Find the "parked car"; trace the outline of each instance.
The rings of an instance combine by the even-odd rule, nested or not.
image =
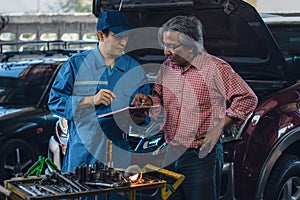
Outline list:
[[[283,200],[300,198],[300,133],[300,81],[300,68],[298,60],[298,54],[299,46],[286,44],[282,39],[282,34],[290,42],[299,42],[295,29],[290,29],[289,25],[280,27],[272,24],[264,17],[265,23],[255,9],[245,2],[238,0],[220,0],[216,1],[198,0],[179,0],[171,1],[147,0],[141,1],[129,0],[121,2],[113,0],[93,0],[93,12],[96,17],[106,7],[121,9],[128,17],[134,28],[150,30],[154,36],[157,29],[146,29],[150,27],[159,27],[167,20],[177,15],[196,15],[202,21],[204,29],[204,43],[207,51],[229,62],[232,66],[243,78],[255,92],[259,99],[259,103],[256,109],[241,126],[236,124],[224,131],[223,137],[224,149],[224,163],[222,175],[222,187],[220,199],[236,199],[245,200],[250,199]],[[151,36],[146,34],[140,38],[135,38],[136,43],[140,43],[139,48],[129,48],[128,52],[144,65],[156,67],[164,61],[162,49],[147,46]],[[142,153],[151,151],[156,152],[165,145],[162,137],[163,133],[159,132],[159,134],[148,137],[140,137],[135,144],[133,151]],[[157,68],[150,73],[154,78]],[[148,198],[153,199],[155,195]]]
[[[72,42],[55,41],[53,42],[24,42],[20,43],[0,42],[0,142],[0,181],[14,177],[21,176],[36,162],[39,155],[47,156],[49,139],[53,134],[58,117],[51,114],[47,106],[47,102],[50,88],[58,70],[64,61],[71,55],[81,50],[79,49],[67,49]],[[76,42],[77,45],[82,42]],[[26,47],[27,50],[23,48],[20,47]]]

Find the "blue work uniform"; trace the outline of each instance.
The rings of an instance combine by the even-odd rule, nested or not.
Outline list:
[[[48,104],[51,111],[55,114],[68,119],[69,136],[66,153],[64,157],[62,172],[74,172],[76,167],[88,164],[92,164],[97,161],[104,163],[107,161],[107,142],[110,138],[113,142],[113,157],[114,167],[126,168],[130,164],[128,159],[130,159],[129,144],[124,137],[124,133],[127,133],[130,117],[121,119],[109,118],[99,119],[98,116],[116,110],[129,106],[136,93],[140,93],[149,94],[150,90],[147,77],[144,70],[136,60],[125,54],[122,55],[117,58],[112,69],[105,64],[97,44],[94,49],[79,53],[69,58],[63,65],[59,71],[51,89]],[[78,106],[85,96],[95,95],[101,89],[107,89],[113,91],[117,98],[108,106],[101,104],[97,106],[87,106],[83,108],[78,108]]]

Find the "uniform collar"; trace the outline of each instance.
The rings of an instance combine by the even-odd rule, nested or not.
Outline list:
[[[97,66],[101,67],[106,66],[104,67],[108,66],[106,65],[102,56],[98,47],[98,42],[93,50],[92,50],[93,52],[96,56],[97,62],[101,64],[97,65]],[[122,61],[123,54],[121,55],[115,59],[115,61],[113,69],[114,70],[115,68],[120,70],[121,71],[125,71],[125,66],[121,64],[121,59]]]

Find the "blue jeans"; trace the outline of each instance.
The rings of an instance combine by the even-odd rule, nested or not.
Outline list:
[[[216,200],[219,198],[221,178],[221,173],[223,162],[223,150],[221,142],[218,142],[212,151],[205,157],[200,159],[198,156],[198,151],[195,149],[187,149],[179,158],[165,168],[171,171],[185,175],[185,179],[181,185],[177,189],[167,200]],[[174,180],[170,179],[170,177],[163,177],[167,182],[173,184]],[[165,154],[168,156],[168,153]]]

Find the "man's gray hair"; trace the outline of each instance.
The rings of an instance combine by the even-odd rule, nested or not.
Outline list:
[[[194,16],[177,16],[172,18],[162,25],[159,29],[158,34],[159,42],[163,47],[163,33],[166,31],[175,31],[179,32],[179,38],[178,38],[182,45],[183,45],[188,48],[192,48],[195,49],[195,54],[199,54],[204,51],[203,39],[202,24],[198,18]]]

